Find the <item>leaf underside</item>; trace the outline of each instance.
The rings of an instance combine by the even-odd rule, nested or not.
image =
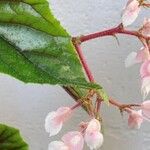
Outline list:
[[[70,35],[66,31],[54,17],[49,7],[49,3],[45,0],[1,0],[0,3],[0,72],[8,74],[24,82],[29,83],[52,84],[57,84],[65,86],[73,86],[83,88],[101,88],[95,84],[88,83],[83,72],[81,64],[77,54],[73,45],[72,44]]]

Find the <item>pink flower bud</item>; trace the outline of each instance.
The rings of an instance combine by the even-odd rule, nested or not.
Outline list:
[[[143,47],[139,50],[141,51],[138,51],[136,58],[138,62],[143,62],[147,60],[150,60],[150,55],[148,47]]]
[[[125,27],[133,23],[136,19],[137,18],[141,8],[139,5],[139,4],[138,0],[129,0],[124,10],[122,17],[122,22]]]
[[[99,121],[96,119],[92,119],[88,124],[86,131],[100,131],[101,130],[101,126]]]
[[[86,143],[87,143],[88,147],[90,147],[91,150],[100,148],[102,146],[104,138],[103,140],[103,136],[101,132],[100,134],[101,127],[99,121],[95,119],[92,119],[89,123],[85,132],[85,134],[84,138]]]
[[[61,108],[57,109],[57,111],[50,112],[46,117],[45,122],[45,127],[46,133],[47,131],[50,135],[51,136],[58,134],[58,133],[61,129],[63,124],[70,116],[72,111],[71,110],[69,107],[59,107]]]
[[[146,100],[148,101],[144,101],[141,105],[142,113],[145,117],[150,118],[150,100]]]
[[[62,141],[54,141],[49,144],[49,149],[47,150],[82,150],[84,145],[84,140],[82,135],[81,132],[75,131],[71,131],[73,132],[69,132],[62,137]]]
[[[73,132],[69,132],[62,137],[62,141],[71,149],[69,150],[82,150],[84,145],[84,141],[83,136],[81,133],[82,132],[75,131]]]
[[[125,61],[125,66],[128,67],[129,67],[137,63],[140,63],[146,61],[144,60],[149,60],[150,58],[150,56],[149,51],[147,47],[142,47],[137,53],[135,52],[131,52],[127,57]]]
[[[143,27],[140,29],[141,33],[145,36],[150,36],[150,19],[144,19]]]
[[[142,80],[142,85],[141,89],[143,97],[143,100],[147,97],[150,91],[150,76],[145,76],[147,77],[143,77]]]
[[[141,125],[143,122],[143,118],[141,110],[137,111],[132,110],[129,114],[128,123],[128,125],[130,128],[139,129]]]

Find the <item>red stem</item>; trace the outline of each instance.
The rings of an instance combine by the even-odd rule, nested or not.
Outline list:
[[[88,35],[82,36],[80,37],[80,41],[83,42],[93,39],[100,37],[105,36],[113,35],[118,32],[119,26],[108,30],[103,31],[94,33]]]
[[[88,78],[90,82],[94,82],[94,75],[93,77],[92,73],[89,68],[85,58],[82,52],[81,47],[78,43],[74,43],[74,45],[78,54],[80,58],[80,60],[86,73]]]
[[[144,3],[143,6],[148,7],[150,7],[150,3]]]
[[[111,102],[109,103],[119,108],[121,108],[122,104],[121,103],[110,98],[109,102]],[[129,113],[131,112],[131,109],[129,108],[124,108],[125,111]]]
[[[111,104],[119,108],[122,108],[123,108],[124,112],[125,111],[129,113],[130,113],[132,109],[130,108],[131,107],[133,106],[136,107],[141,107],[141,105],[139,104],[126,104],[128,105],[124,104],[123,104],[111,98],[109,100],[110,104]],[[126,106],[127,107],[124,107],[124,109],[122,106]],[[129,106],[131,106],[129,107],[127,106]]]
[[[121,107],[122,105],[120,102],[116,101],[111,98],[109,100],[110,104],[111,104],[117,107]]]
[[[80,44],[75,41],[73,41],[75,47],[78,54],[83,67],[90,82],[94,82],[94,76],[93,76],[91,71],[90,68],[89,68],[85,58],[82,52]],[[97,102],[97,113],[99,111],[101,102],[99,99]],[[93,112],[90,111],[90,115],[93,116],[94,116]]]
[[[100,109],[102,101],[101,99],[97,99],[96,104],[96,112],[98,113]]]
[[[147,40],[150,40],[150,37],[145,36],[141,34],[137,31],[133,31],[125,30],[122,25],[122,24],[118,25],[117,27],[103,31],[98,32],[91,34],[83,36],[80,37],[80,41],[83,42],[85,42],[89,40],[105,36],[112,36],[116,34],[125,34],[135,36],[139,38],[141,37]]]

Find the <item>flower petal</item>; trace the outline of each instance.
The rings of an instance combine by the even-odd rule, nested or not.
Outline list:
[[[101,128],[100,122],[96,119],[92,119],[88,124],[88,125],[85,131],[85,135],[84,137],[85,141],[90,148],[91,149],[96,149],[102,146],[103,140],[103,136],[100,132]]]
[[[140,75],[142,79],[142,85],[141,90],[143,97],[143,99],[145,99],[149,93],[150,91],[150,61],[148,60],[149,61],[145,61],[142,65],[140,69]]]
[[[128,122],[128,126],[131,128],[135,129],[139,129],[141,125],[143,122],[143,117],[141,111],[142,110],[136,111],[132,110],[129,115]]]
[[[144,100],[148,95],[150,91],[150,76],[146,76],[148,77],[144,77],[142,80],[142,85],[141,89],[143,97]]]
[[[150,76],[150,60],[146,60],[148,61],[144,61],[144,62],[141,66],[140,70],[140,74],[141,78],[146,78],[144,77]]]
[[[137,63],[138,63],[137,58],[136,60],[137,54],[136,52],[131,52],[127,57],[125,61],[125,67],[129,67]]]
[[[150,100],[146,100],[148,101],[144,101],[141,106],[142,112],[145,117],[150,118]]]
[[[62,122],[59,122],[56,120],[57,114],[56,112],[51,112],[46,116],[45,123],[45,127],[46,133],[47,131],[50,135],[48,136],[53,136],[57,134],[58,134],[62,127]]]
[[[85,138],[84,136],[85,142],[86,142],[88,147],[90,147],[91,150],[100,148],[102,146],[104,139],[102,133],[98,132],[99,131],[96,131],[92,132],[86,132],[85,134]]]
[[[87,132],[92,132],[90,131],[94,132],[92,131],[98,131],[98,133],[101,129],[101,126],[99,121],[96,119],[92,119],[88,124],[86,131]]]
[[[130,0],[127,4],[122,16],[122,22],[124,27],[125,25],[125,27],[133,23],[136,19],[137,18],[140,11],[140,8],[138,0],[131,0],[133,1]]]
[[[150,19],[144,19],[143,27],[140,29],[141,33],[145,36],[150,36]]]
[[[125,61],[125,67],[129,67],[137,63],[143,62],[149,60],[150,59],[150,55],[148,47],[142,47],[137,53],[135,52],[131,52],[127,57]]]
[[[57,112],[57,115],[59,118],[60,119],[64,122],[65,121],[71,116],[72,111],[70,107],[62,107],[58,108],[56,112]]]
[[[70,150],[82,150],[84,145],[84,142],[83,137],[81,133],[82,132],[74,131],[73,132],[69,132],[62,137],[62,141],[67,145],[69,146]]]
[[[150,55],[148,47],[143,47],[139,50],[141,51],[138,51],[136,58],[137,62],[140,62],[138,63],[146,61],[150,59]]]
[[[60,141],[54,141],[50,143],[48,147],[48,150],[69,150],[69,147],[62,142]]]

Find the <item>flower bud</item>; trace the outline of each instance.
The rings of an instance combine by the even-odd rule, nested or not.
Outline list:
[[[103,137],[102,133],[100,133],[100,131],[101,127],[99,121],[95,119],[92,119],[89,123],[85,132],[85,134],[84,138],[86,143],[87,143],[88,147],[90,147],[91,150],[100,148],[102,145],[104,140]]]
[[[141,105],[142,113],[145,117],[150,118],[150,100],[146,100],[148,101],[144,101]]]
[[[122,22],[124,27],[125,25],[125,27],[133,23],[136,19],[137,18],[141,8],[139,5],[140,5],[138,0],[129,0],[123,12],[122,17]]]
[[[58,134],[58,133],[61,129],[64,122],[68,119],[71,114],[72,111],[71,110],[69,107],[59,107],[61,108],[57,109],[57,111],[50,112],[46,117],[45,122],[45,127],[46,133],[47,131],[50,135],[51,136]]]
[[[132,110],[129,114],[128,122],[128,126],[131,128],[135,129],[139,129],[140,128],[142,123],[143,123],[143,119],[141,110],[137,111]]]

